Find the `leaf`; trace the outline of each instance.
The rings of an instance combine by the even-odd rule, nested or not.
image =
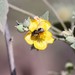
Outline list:
[[[24,24],[20,24],[16,26],[15,26],[19,32],[25,32],[23,25]]]
[[[28,27],[29,29],[30,22],[30,18],[29,16],[27,20],[25,19],[23,23],[18,23],[20,22],[16,21],[17,22],[17,26],[15,26],[19,32],[23,33],[24,32],[29,30]]]
[[[74,42],[71,46],[74,50],[75,48],[75,44]]]
[[[19,23],[17,20],[17,24],[19,25],[15,26],[19,32],[23,33],[24,32],[29,30],[28,27],[29,29],[30,22],[30,18],[29,16],[27,20],[25,19],[23,23]]]
[[[66,41],[70,43],[74,43],[75,41],[75,37],[71,36],[67,36],[66,39]]]
[[[20,23],[17,21],[16,20],[17,26],[15,26],[19,32],[24,33],[22,32],[28,31],[28,26],[26,24],[26,20],[25,23]],[[27,22],[28,24],[28,21]]]
[[[0,0],[0,31],[4,32],[4,29],[7,19],[8,8],[9,6],[8,5],[8,1],[6,0]]]
[[[30,23],[30,18],[29,16],[27,20],[25,19],[24,23],[23,23],[25,27],[29,27]]]
[[[47,11],[40,17],[46,20],[49,20],[49,11]]]

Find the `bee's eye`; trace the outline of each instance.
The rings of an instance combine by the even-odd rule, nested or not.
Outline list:
[[[44,29],[43,28],[39,28],[38,31],[40,32],[44,32]]]

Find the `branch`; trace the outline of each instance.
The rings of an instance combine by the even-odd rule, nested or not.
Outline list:
[[[8,55],[7,53],[8,57],[8,60],[10,69],[11,75],[16,75],[15,65],[14,61],[14,57],[13,54],[14,56],[13,52],[12,39],[9,32],[8,25],[5,25],[4,35],[6,43],[7,51]]]
[[[11,4],[9,4],[9,7],[15,10],[24,14],[26,14],[34,18],[35,16],[35,15],[29,12],[18,7]]]

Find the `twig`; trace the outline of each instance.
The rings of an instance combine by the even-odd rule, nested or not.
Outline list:
[[[52,29],[58,32],[59,33],[63,32],[59,29],[53,26],[52,25]]]
[[[5,25],[4,35],[6,43],[7,51],[8,55],[7,53],[8,57],[8,60],[10,69],[11,75],[16,75],[16,72],[14,60],[14,58],[13,54],[14,56],[13,52],[12,39],[9,32],[8,25]]]
[[[75,24],[75,12],[73,12],[72,17],[71,26],[72,32]]]
[[[20,8],[9,3],[9,7],[11,8],[24,14],[26,14],[34,18],[35,15],[27,11]]]
[[[61,19],[56,11],[50,3],[49,4],[47,0],[42,0],[54,13],[57,18],[63,27],[66,32],[67,30],[67,28]]]

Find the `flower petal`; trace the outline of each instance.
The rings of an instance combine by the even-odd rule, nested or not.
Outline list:
[[[29,30],[32,32],[37,29],[38,23],[36,20],[32,20],[30,21]]]
[[[33,44],[33,40],[31,38],[31,32],[28,32],[25,36],[25,38],[24,38],[28,44],[32,45]]]
[[[47,45],[48,44],[44,41],[40,41],[36,40],[35,42],[34,40],[34,47],[39,50],[43,50],[46,49]]]
[[[46,31],[46,35],[45,40],[46,42],[52,44],[54,42],[54,38],[52,37],[52,33],[51,33],[48,31]]]
[[[52,44],[54,41],[53,37],[50,37],[47,42],[48,43]]]
[[[48,30],[51,26],[51,25],[48,21],[44,20],[42,21],[40,21],[38,27],[39,28],[43,28],[44,30]]]

